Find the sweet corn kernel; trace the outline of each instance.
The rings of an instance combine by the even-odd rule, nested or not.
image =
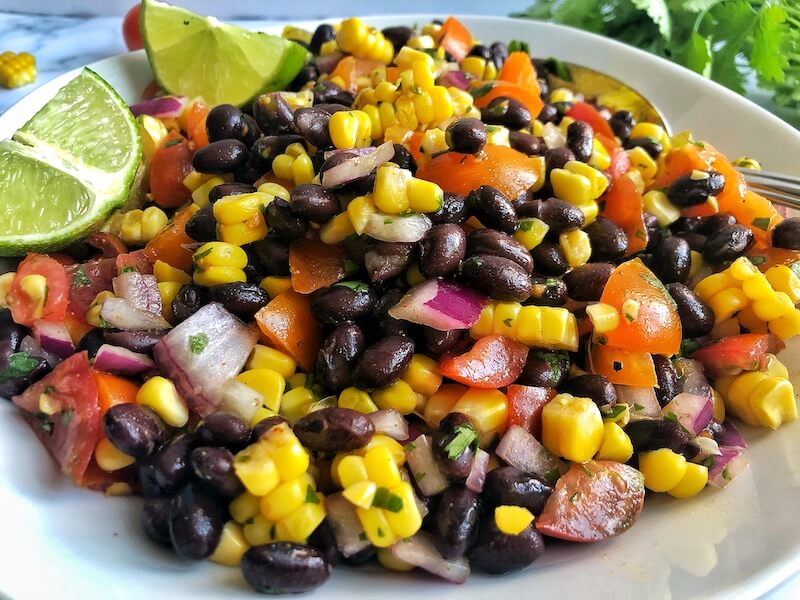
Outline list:
[[[682,499],[694,496],[704,489],[708,481],[708,468],[703,465],[692,463],[686,463],[686,471],[680,482],[667,491],[671,496]]]
[[[276,537],[280,540],[301,543],[305,541],[323,521],[325,517],[325,510],[318,495],[316,502],[308,502],[276,523]]]
[[[377,446],[367,450],[364,456],[364,462],[369,480],[373,481],[380,487],[392,488],[401,482],[400,472],[391,452],[386,446]]]
[[[350,111],[338,111],[331,116],[329,123],[329,130],[331,139],[335,147],[342,149],[348,148],[365,147],[369,146],[372,140],[371,123],[368,115],[362,111],[358,110]]]
[[[418,285],[425,282],[426,280],[425,276],[421,273],[418,263],[413,263],[406,269],[406,280],[410,286]]]
[[[227,521],[223,527],[220,539],[214,552],[209,556],[209,560],[223,565],[232,567],[240,565],[243,555],[250,547],[244,535],[241,525],[234,521]]]
[[[768,377],[755,387],[748,400],[758,425],[775,429],[784,423],[796,420],[798,416],[797,408],[792,383],[787,379],[776,377]]]
[[[443,190],[435,183],[416,178],[411,178],[407,183],[406,191],[411,211],[422,213],[438,211],[441,207],[443,202]]]
[[[591,199],[593,200],[600,196],[608,187],[608,180],[606,176],[595,168],[585,163],[578,161],[568,161],[564,167],[568,172],[586,177],[592,184],[592,195]]]
[[[792,269],[785,265],[774,265],[765,271],[765,276],[774,290],[785,293],[789,297],[793,304],[800,304],[800,278]]]
[[[375,546],[379,548],[383,548],[391,546],[397,539],[388,522],[385,511],[377,509],[371,509],[356,508],[358,517],[370,542]]]
[[[782,341],[786,341],[791,338],[800,335],[800,310],[794,310],[788,314],[769,322],[769,332],[779,337]]]
[[[521,308],[516,319],[516,323],[507,324],[503,321],[502,326],[494,318],[496,303],[490,302],[483,310],[477,323],[470,329],[470,333],[473,338],[477,338],[493,333],[504,335],[508,335],[513,332],[515,339],[529,346],[561,350],[576,351],[578,346],[578,336],[577,321],[574,315],[564,308],[558,307],[525,306]]]
[[[355,18],[349,18],[342,21],[339,29],[336,34],[336,42],[341,50],[357,57],[379,61],[385,64],[389,64],[394,56],[394,49],[392,44],[381,32],[369,27],[362,20]]]
[[[416,393],[408,383],[402,379],[399,380],[385,387],[374,391],[372,397],[374,402],[379,408],[384,410],[393,409],[404,415],[409,414],[416,408],[417,401],[417,397]]]
[[[744,281],[760,274],[758,270],[747,257],[742,256],[738,258],[729,266],[728,271],[731,276],[738,281]]]
[[[339,484],[346,490],[356,483],[367,480],[369,477],[366,469],[366,465],[363,457],[355,455],[343,455],[340,459],[332,464],[332,474]]]
[[[368,413],[375,412],[379,409],[372,400],[370,396],[367,392],[358,389],[354,387],[349,387],[341,391],[338,400],[338,406],[342,408],[347,408],[367,414]]]
[[[588,162],[593,167],[603,171],[609,168],[611,164],[611,158],[608,152],[601,142],[597,138],[593,138],[593,149],[592,154]]]
[[[643,121],[636,124],[631,131],[631,137],[643,137],[655,139],[662,145],[664,151],[669,150],[671,146],[670,137],[660,125]]]
[[[699,298],[707,302],[716,294],[728,288],[737,286],[737,282],[726,270],[722,272],[711,274],[701,280],[696,286],[694,291]]]
[[[276,529],[275,524],[271,523],[262,515],[258,514],[243,526],[243,536],[248,543],[253,546],[265,544],[276,541],[274,535]]]
[[[365,509],[371,508],[378,487],[373,481],[363,480],[351,484],[345,488],[342,494],[350,503],[357,507]]]
[[[437,392],[442,382],[442,377],[439,371],[437,361],[429,357],[422,354],[414,354],[408,366],[401,377],[410,387],[416,393],[421,394],[426,397],[431,396]]]
[[[149,165],[155,152],[161,144],[164,138],[168,135],[168,131],[162,120],[150,115],[141,115],[136,119],[142,142],[142,156],[145,165]]]
[[[656,176],[658,169],[657,163],[640,145],[626,151],[630,159],[632,168],[638,170],[645,182],[652,181]]]
[[[280,408],[280,414],[292,423],[295,423],[307,414],[309,408],[318,398],[316,394],[310,389],[303,387],[296,387],[284,393],[281,399]]]
[[[113,298],[116,296],[111,292],[109,291],[102,291],[97,294],[90,305],[84,318],[87,323],[95,327],[101,328],[107,325],[101,315],[102,307],[106,299]],[[39,313],[37,318],[41,318],[41,313]],[[39,310],[37,306],[37,312]]]
[[[284,481],[267,494],[261,497],[259,503],[260,512],[269,520],[275,522],[285,517],[303,505],[307,496],[307,490],[310,485],[313,488],[308,477],[300,477],[288,481]]]
[[[98,443],[95,449],[95,460],[102,471],[111,472],[119,470],[134,464],[135,458],[122,452],[115,447],[107,438],[103,437]]]
[[[451,411],[466,414],[481,433],[485,433],[506,427],[508,416],[508,399],[505,394],[498,390],[470,388],[454,404]]]
[[[674,488],[680,483],[687,471],[687,462],[684,456],[666,448],[656,450],[639,454],[639,469],[645,477],[645,486],[649,489],[656,492],[666,492]]]
[[[162,304],[162,314],[167,321],[174,322],[174,315],[172,309],[172,302],[184,285],[178,282],[160,282],[158,285],[159,292]]]
[[[291,278],[287,276],[284,277],[280,276],[267,276],[260,281],[259,286],[266,291],[270,298],[273,298],[282,293],[291,289],[292,289]]]
[[[12,284],[16,276],[16,272],[8,272],[0,275],[0,308],[9,308],[7,301],[7,296],[10,290]]]
[[[720,322],[730,318],[749,305],[749,300],[743,291],[738,288],[732,287],[721,291],[708,300],[708,304],[714,313],[716,322]]]
[[[513,235],[514,239],[523,245],[527,250],[531,250],[540,244],[544,239],[549,230],[549,226],[538,218],[522,218],[519,223],[519,229]]]
[[[258,514],[260,510],[260,498],[248,492],[243,492],[232,501],[229,505],[229,511],[233,519],[240,524],[244,524]]]
[[[775,292],[773,298],[755,300],[752,305],[753,311],[756,316],[763,321],[769,322],[787,315],[795,311],[794,304],[788,295],[782,292]]]
[[[412,176],[410,171],[402,169],[392,163],[381,166],[377,169],[376,174],[373,195],[373,201],[377,209],[387,214],[398,214],[409,210],[409,200],[405,189]]]
[[[172,381],[161,376],[154,376],[146,381],[139,389],[136,396],[137,403],[150,407],[164,422],[173,427],[183,427],[188,422],[189,414],[187,406],[179,395]]]
[[[567,88],[557,88],[551,91],[550,100],[551,103],[566,103],[573,102],[575,98],[574,93]]]
[[[37,73],[36,61],[33,55],[27,52],[15,53],[11,51],[5,51],[0,56],[0,86],[10,89],[20,87],[26,85],[35,81]]]
[[[752,300],[770,300],[775,298],[775,291],[770,284],[764,275],[759,272],[755,275],[743,281],[741,284],[742,289],[748,298]]]
[[[542,443],[550,451],[571,461],[584,462],[592,458],[598,451],[603,441],[604,427],[602,417],[596,404],[588,398],[575,397],[569,394],[559,394],[544,406],[542,413]]]
[[[453,408],[458,401],[466,392],[468,387],[458,384],[443,384],[436,393],[429,398],[424,407],[424,419],[427,424],[432,427],[437,428],[444,417],[451,412]]]
[[[329,245],[337,244],[343,241],[348,237],[356,233],[352,223],[348,212],[342,212],[329,221],[321,227],[319,232],[320,240]]]
[[[351,224],[355,232],[361,236],[371,216],[377,212],[371,194],[357,197],[350,201],[347,207],[347,214]]]
[[[191,195],[193,202],[202,208],[209,203],[209,194],[212,189],[226,182],[220,177],[212,177],[204,182],[193,191]]]
[[[293,357],[274,348],[258,344],[254,348],[246,365],[248,369],[270,369],[278,374],[285,380],[289,378],[296,373],[297,364]]]
[[[587,177],[562,169],[555,168],[550,173],[550,180],[553,190],[554,195],[558,198],[579,206],[586,204],[592,200],[592,183]]]
[[[507,337],[514,339],[517,335],[518,316],[522,308],[520,304],[515,302],[497,302],[494,307],[494,320],[492,326],[492,331],[503,331]]]
[[[633,448],[631,440],[620,425],[614,422],[604,422],[603,429],[603,440],[597,452],[595,458],[602,460],[610,460],[623,463],[627,462],[633,456]]]
[[[680,209],[671,203],[664,192],[660,190],[652,190],[643,194],[643,205],[645,210],[655,216],[661,227],[666,227],[678,220],[680,217]]]
[[[191,283],[191,279],[190,275],[183,271],[174,267],[163,261],[157,259],[154,264],[153,268],[153,272],[158,282],[176,282],[184,285]]]
[[[534,519],[534,515],[526,508],[520,506],[502,505],[495,508],[494,515],[495,524],[500,531],[508,535],[517,535],[529,527]]]
[[[620,324],[619,313],[613,306],[599,302],[586,307],[586,312],[593,326],[595,334],[604,334],[617,328]]]
[[[570,267],[573,268],[583,265],[589,260],[591,253],[591,245],[588,235],[582,229],[573,229],[573,230],[561,233],[559,236],[559,244],[565,256]]]
[[[236,379],[252,388],[262,395],[264,399],[264,405],[269,409],[275,412],[280,412],[281,400],[284,394],[285,386],[285,378],[278,372],[268,368],[253,368],[245,371],[239,374]]]
[[[720,423],[724,422],[726,414],[724,400],[720,392],[712,388],[713,416],[714,420]]]

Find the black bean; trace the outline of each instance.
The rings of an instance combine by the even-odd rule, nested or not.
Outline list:
[[[513,203],[516,213],[519,218],[538,218],[541,210],[542,199],[534,198],[529,198],[527,193],[521,196]]]
[[[462,263],[462,275],[469,284],[495,299],[521,302],[528,299],[530,295],[530,279],[527,272],[515,262],[503,257],[486,254],[472,255]]]
[[[311,62],[304,65],[292,81],[287,86],[288,91],[296,92],[302,90],[310,82],[314,82],[320,77],[320,72],[315,63]]]
[[[366,338],[361,328],[351,322],[336,327],[325,339],[319,353],[316,368],[316,374],[319,381],[328,389],[337,393],[350,385],[353,365],[357,357],[366,348]]]
[[[463,340],[464,336],[463,330],[456,330],[440,331],[424,325],[423,333],[426,347],[432,354],[438,355],[448,351],[454,348]]]
[[[625,141],[624,147],[627,149],[631,149],[637,147],[641,147],[652,159],[657,159],[663,150],[663,146],[657,139],[650,137],[638,137],[634,138],[630,138]]]
[[[531,124],[532,118],[531,114],[527,108],[520,102],[515,99],[501,96],[495,98],[485,107],[481,111],[481,118],[485,123],[504,126],[511,130],[516,131],[527,127]]]
[[[294,125],[293,111],[280,92],[271,92],[257,97],[253,102],[253,115],[261,130],[268,135],[272,135],[290,133],[296,133]]]
[[[357,361],[353,373],[353,380],[356,386],[362,389],[371,389],[384,387],[393,383],[398,380],[411,360],[414,352],[414,342],[409,338],[402,336],[390,336],[377,341],[366,348]]]
[[[629,111],[625,110],[621,110],[614,113],[609,120],[609,123],[615,135],[625,142],[629,137],[634,124],[633,114]]]
[[[326,79],[327,80],[318,80],[315,84],[313,89],[314,95],[314,105],[329,104],[340,104],[350,106],[354,103],[355,97],[352,93],[344,90],[337,85]]]
[[[395,153],[390,162],[397,164],[400,168],[410,170],[413,175],[416,171],[417,165],[410,151],[401,144],[396,143],[393,145]]]
[[[531,295],[527,303],[532,305],[557,307],[565,305],[569,298],[567,285],[560,279],[552,277],[533,277],[531,281]]]
[[[544,553],[544,543],[541,535],[532,524],[516,535],[504,534],[497,526],[494,518],[486,518],[481,521],[476,542],[469,556],[471,565],[478,570],[493,574],[502,574],[520,570],[530,565]]]
[[[166,426],[160,417],[148,407],[138,404],[130,404],[126,403],[110,407],[106,412],[103,419],[103,426],[104,432],[109,441],[120,451],[137,459],[144,458],[152,454],[166,438]]]
[[[223,183],[212,188],[209,192],[209,201],[212,205],[214,203],[223,197],[233,195],[238,195],[255,192],[256,190],[252,185],[240,183]]]
[[[192,435],[180,435],[163,447],[151,457],[155,482],[164,493],[175,493],[189,478],[189,455],[196,442],[196,437]]]
[[[567,126],[566,143],[566,147],[574,153],[576,160],[587,162],[591,157],[593,150],[593,137],[594,133],[591,125],[583,121],[575,121]]]
[[[361,283],[351,283],[347,282],[323,289],[315,294],[311,303],[311,312],[317,320],[323,323],[335,325],[358,320],[367,316],[374,310],[377,300],[375,293],[369,286]]]
[[[680,283],[667,284],[667,289],[675,301],[680,319],[684,338],[692,338],[704,336],[710,333],[714,326],[715,320],[713,312],[710,307],[695,294],[690,288]]]
[[[680,387],[677,373],[671,361],[667,358],[661,355],[653,355],[653,359],[658,385],[655,390],[660,406],[664,407],[669,402],[678,394]]]
[[[546,150],[545,155],[546,172],[549,174],[553,169],[559,168],[563,168],[568,161],[576,160],[576,155],[567,147],[559,147]]]
[[[200,560],[208,557],[213,553],[217,546],[221,537],[224,520],[223,510],[219,503],[211,496],[192,484],[185,487],[173,502],[169,523],[170,536],[174,550],[179,557],[191,560]]]
[[[442,206],[435,213],[427,213],[434,224],[449,223],[460,223],[467,219],[467,214],[466,203],[464,197],[450,192],[445,192],[443,197]]]
[[[364,264],[370,281],[375,282],[384,281],[400,275],[405,272],[412,259],[415,244],[399,242],[376,242],[369,248],[364,257]]]
[[[627,250],[628,242],[625,232],[610,220],[604,217],[597,217],[595,220],[584,228],[589,238],[592,250],[591,257],[591,261],[603,261],[614,262],[622,258]]]
[[[307,108],[300,108],[296,110],[293,117],[296,130],[312,145],[323,148],[332,146],[329,130],[330,113],[325,110],[318,107],[311,107]]]
[[[334,28],[330,25],[326,23],[322,23],[316,28],[309,43],[308,50],[314,54],[319,54],[321,46],[326,42],[336,39],[336,34]]]
[[[562,116],[557,107],[553,104],[547,103],[542,108],[537,118],[542,124],[551,123],[556,124],[560,122]]]
[[[316,184],[302,184],[292,188],[290,205],[293,213],[312,222],[319,224],[326,223],[341,211],[340,203],[334,194]]]
[[[293,143],[298,143],[303,144],[305,140],[302,136],[293,134],[282,134],[278,135],[266,135],[259,138],[252,146],[252,154],[257,157],[260,165],[264,170],[270,169],[276,156],[285,152],[286,148]]]
[[[654,450],[667,447],[675,452],[681,452],[689,441],[689,436],[678,422],[667,419],[660,419],[656,420],[642,420],[631,422],[624,428],[631,441],[635,452]]]
[[[0,384],[0,398],[4,398],[8,399],[15,395],[21,394],[24,391],[33,383],[41,379],[53,369],[46,359],[40,357],[32,356],[30,358],[33,360],[32,367],[26,374],[8,379]],[[9,357],[4,357],[7,361]]]
[[[486,46],[481,44],[475,44],[470,50],[468,56],[477,56],[483,58],[487,60],[491,59],[491,53],[490,49]]]
[[[420,251],[419,266],[422,273],[427,277],[444,277],[457,270],[466,253],[466,235],[463,229],[455,224],[447,223],[433,226],[428,232],[420,245]]]
[[[203,306],[209,302],[210,298],[208,289],[194,284],[188,284],[181,287],[178,293],[172,301],[172,309],[175,319],[179,322],[187,319],[198,311]]]
[[[21,325],[16,324],[10,317],[11,313],[8,309],[2,309],[3,320],[0,324],[0,362],[6,363],[10,355],[18,352],[23,339],[29,334],[26,328]],[[4,364],[2,368],[4,369],[8,366]]]
[[[203,207],[190,217],[185,226],[185,232],[189,237],[198,242],[204,242],[215,241],[217,237],[217,222],[213,210],[213,205],[210,203]]]
[[[308,544],[320,552],[328,563],[335,566],[343,562],[344,558],[338,547],[334,531],[329,518],[325,518],[308,538]]]
[[[611,406],[615,405],[619,399],[615,387],[605,376],[597,374],[584,374],[571,379],[567,379],[562,386],[562,390],[578,397],[586,397],[591,399],[598,407]]]
[[[777,248],[781,248],[793,250],[800,250],[800,217],[792,217],[784,220],[774,227],[772,231],[772,245]]]
[[[653,258],[653,269],[663,283],[684,283],[688,280],[691,267],[691,249],[687,241],[677,236],[672,236],[663,240],[656,249]]]
[[[552,232],[559,233],[583,227],[585,219],[583,212],[576,206],[568,202],[555,198],[550,198],[541,202],[539,213],[539,218],[546,223]]]
[[[455,121],[447,128],[445,136],[446,142],[450,149],[454,151],[469,154],[475,154],[481,151],[487,140],[487,128],[481,120],[474,118],[464,118]]]
[[[234,455],[229,449],[213,446],[201,446],[194,449],[190,455],[190,464],[195,478],[202,483],[212,492],[228,498],[237,496],[243,492],[244,488],[234,471]]]
[[[467,197],[466,202],[468,209],[485,227],[498,230],[512,235],[519,227],[519,221],[513,206],[506,196],[499,190],[491,186],[482,186],[476,190],[473,190]]]
[[[242,572],[247,583],[257,592],[267,594],[301,593],[311,591],[326,582],[330,575],[331,567],[320,551],[308,545],[291,542],[275,542],[269,544],[253,546],[242,557]]]
[[[724,212],[725,213],[719,213],[705,217],[701,217],[700,221],[692,231],[699,234],[706,235],[724,226],[736,224],[736,219],[732,214]]]
[[[244,165],[248,158],[249,154],[247,146],[239,140],[221,140],[209,144],[197,150],[194,155],[192,162],[194,169],[202,173],[213,174],[222,174],[229,173]]]
[[[482,498],[488,509],[503,505],[521,506],[529,510],[536,516],[541,513],[553,490],[552,486],[543,479],[536,475],[526,473],[512,466],[504,466],[487,472]]]
[[[255,283],[235,282],[215,286],[209,289],[212,300],[220,303],[230,312],[245,319],[251,318],[264,306],[269,302],[269,295]]]
[[[455,486],[445,490],[437,506],[434,525],[434,542],[441,555],[447,559],[456,559],[462,557],[473,545],[477,536],[480,511],[480,504],[479,497],[473,492],[460,486]]]
[[[209,141],[212,142],[231,139],[242,140],[247,132],[247,124],[244,119],[244,115],[240,109],[230,104],[222,104],[216,106],[209,111],[206,118],[206,130]]]
[[[286,200],[276,197],[267,206],[265,210],[265,218],[270,231],[279,236],[290,241],[299,239],[305,236],[308,226],[305,220],[293,212],[291,205]]]
[[[246,124],[246,131],[242,140],[248,148],[252,149],[252,148],[256,141],[262,137],[262,133],[254,118],[248,114],[244,114],[243,117]]]
[[[545,149],[543,141],[539,137],[526,133],[512,130],[509,134],[509,143],[512,148],[520,152],[529,156],[535,156],[542,155]]]
[[[283,417],[279,415],[272,415],[274,416],[267,417],[258,422],[253,428],[251,438],[254,442],[260,439],[274,427],[281,424],[285,424],[290,425],[288,421]]]
[[[695,232],[699,233],[705,220],[705,217],[681,217],[669,226],[671,230],[674,234],[682,235],[685,233]]]
[[[322,452],[346,452],[356,450],[365,446],[375,433],[374,425],[365,415],[357,411],[344,408],[330,407],[314,411],[302,418],[294,425],[293,430],[302,444],[310,450]]]
[[[289,246],[287,242],[275,236],[268,236],[264,239],[254,243],[254,248],[258,261],[266,271],[268,275],[282,276],[286,276],[290,275],[289,262]]]
[[[394,47],[395,53],[399,52],[402,47],[406,45],[406,44],[413,34],[412,29],[406,26],[393,26],[382,29],[382,33],[386,39],[390,41]]]
[[[733,261],[744,253],[754,241],[754,237],[751,229],[743,225],[737,224],[722,227],[716,231],[709,234],[702,249],[702,254],[707,260],[713,264],[718,264]]]
[[[664,231],[665,231],[660,225],[657,218],[650,212],[644,211],[642,215],[647,237],[647,244],[644,252],[652,253],[657,249],[665,238]]]
[[[171,541],[169,529],[170,515],[172,509],[173,499],[165,497],[146,498],[143,507],[140,522],[143,530],[147,537],[159,544],[167,546],[171,545]]]
[[[89,358],[94,358],[102,345],[106,343],[106,341],[102,329],[92,329],[82,337],[77,347],[77,352],[87,351]],[[9,355],[14,352],[6,352],[6,340],[2,340],[0,343],[0,357]]]
[[[670,201],[677,206],[683,208],[699,205],[705,203],[709,196],[713,196],[721,192],[725,185],[724,175],[714,171],[695,171],[691,174],[679,177],[667,188],[666,193]]]
[[[706,236],[693,232],[688,232],[679,234],[679,238],[680,237],[687,241],[691,250],[698,252],[702,252],[704,246],[706,242]]]
[[[250,439],[251,433],[250,426],[239,416],[224,412],[217,412],[206,417],[196,431],[200,443],[204,445],[226,447],[232,450],[237,450],[246,445]]]
[[[565,256],[561,248],[558,244],[547,241],[543,241],[531,250],[531,255],[533,259],[536,274],[555,276],[561,276],[568,271],[569,265]]]
[[[597,262],[595,263],[587,263],[571,270],[565,274],[564,279],[569,291],[569,297],[575,300],[582,301],[598,301],[614,268],[612,264],[605,262]]]
[[[433,433],[432,440],[433,455],[439,470],[445,477],[455,481],[461,481],[465,480],[472,466],[478,442],[478,435],[470,421],[468,416],[460,413],[449,413],[440,423],[439,430]],[[464,444],[465,438],[469,441],[467,437],[471,437],[471,442]]]
[[[567,376],[571,362],[568,354],[564,352],[537,350],[528,353],[528,357],[522,372],[516,381],[524,385],[554,388],[560,386]]]
[[[491,58],[495,65],[498,70],[501,68],[505,60],[508,56],[508,50],[506,44],[502,42],[493,42],[490,47]]]

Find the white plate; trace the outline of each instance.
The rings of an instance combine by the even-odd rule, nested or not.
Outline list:
[[[572,545],[550,542],[545,556],[529,570],[507,577],[472,576],[465,586],[454,586],[418,574],[390,574],[376,569],[368,573],[339,568],[315,597],[388,599],[406,595],[424,600],[497,598],[679,599],[701,597],[751,598],[765,592],[800,568],[800,519],[796,518],[800,484],[800,421],[774,432],[746,430],[752,467],[722,491],[707,489],[698,497],[683,501],[650,497],[638,525],[619,538],[595,545]],[[138,528],[139,500],[108,498],[73,487],[60,473],[10,405],[0,404],[0,529],[4,541],[0,555],[0,591],[13,598],[252,598],[238,571],[211,564],[187,564],[146,541]],[[464,21],[478,39],[527,40],[534,55],[560,58],[604,70],[631,84],[658,103],[676,131],[690,128],[731,156],[752,155],[772,169],[800,175],[800,133],[738,95],[672,64],[626,46],[581,31],[541,23],[500,18],[466,17]],[[129,101],[135,101],[151,77],[143,52],[103,60],[91,65]],[[0,138],[7,137],[76,73],[69,73],[41,87],[0,118]],[[375,26],[426,21],[428,16],[368,18]],[[800,368],[797,354],[786,362],[796,375]]]

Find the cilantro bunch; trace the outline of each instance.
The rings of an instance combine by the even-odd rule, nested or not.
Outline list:
[[[539,0],[536,4],[516,16],[553,21],[608,36],[677,62],[740,93],[744,93],[744,82],[753,76],[761,87],[772,91],[775,103],[783,107],[800,108],[800,0]]]

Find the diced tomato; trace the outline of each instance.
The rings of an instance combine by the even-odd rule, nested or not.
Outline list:
[[[518,51],[510,53],[504,62],[497,76],[498,80],[503,81],[524,87],[530,88],[538,93],[539,91],[537,76],[529,55],[527,52]]]
[[[631,167],[631,163],[630,156],[621,148],[615,148],[613,151],[609,150],[611,157],[611,163],[607,171],[608,175],[614,180],[618,179],[627,173]],[[599,138],[604,145],[608,149],[606,142],[603,142],[603,138]]]
[[[657,379],[652,354],[645,352],[619,349],[604,345],[595,344],[591,346],[589,358],[592,372],[607,377],[611,383],[623,385],[646,387],[653,387],[657,385]]]
[[[430,158],[422,152],[421,145],[423,141],[424,135],[422,132],[416,131],[410,137],[406,143],[408,149],[414,159],[416,165],[419,167],[426,162]]]
[[[127,270],[133,269],[143,274],[152,274],[153,270],[153,263],[148,256],[144,249],[118,255],[115,259],[115,263],[119,274]]]
[[[29,253],[23,261],[19,264],[7,296],[8,305],[11,310],[14,321],[22,325],[31,326],[37,318],[50,321],[62,322],[66,316],[69,290],[69,281],[65,267],[57,261],[45,255]],[[46,278],[46,296],[41,317],[36,316],[38,301],[29,297],[22,288],[21,282],[24,277],[30,275],[40,275]]]
[[[118,273],[115,258],[100,258],[77,265],[73,265],[67,268],[67,275],[70,283],[69,288],[68,310],[70,317],[79,322],[85,322],[85,315],[94,299],[99,292],[112,290],[112,280]]]
[[[379,61],[351,56],[347,56],[339,60],[334,70],[330,74],[329,78],[340,77],[344,82],[344,89],[352,93],[357,93],[359,85],[358,82],[359,78],[369,77],[372,72],[376,69],[385,66]]]
[[[187,272],[191,270],[194,240],[187,235],[184,227],[195,211],[191,205],[178,212],[169,225],[148,242],[144,250],[145,256],[154,264],[156,260],[161,260],[174,267]]]
[[[33,385],[21,395],[13,398],[13,402],[25,412],[25,417],[39,438],[67,475],[78,485],[84,485],[84,476],[90,463],[97,441],[102,431],[97,388],[92,377],[87,352],[81,352],[73,355],[62,362],[49,374]],[[44,393],[48,396],[51,404],[58,408],[56,414],[44,415],[40,408],[40,398]]]
[[[621,312],[619,327],[605,334],[606,344],[611,347],[640,352],[646,352],[671,356],[679,351],[682,338],[681,324],[675,303],[659,279],[638,258],[624,263],[615,269],[608,280],[600,300]],[[638,307],[634,308],[635,314],[623,314],[623,304],[627,301],[638,302]]]
[[[586,463],[572,465],[567,473],[560,477],[540,516],[536,519],[536,528],[544,535],[574,542],[596,542],[619,535],[631,527],[637,520],[644,504],[645,492],[643,475],[637,470],[625,464],[604,460],[591,460]]]
[[[507,394],[509,405],[509,426],[517,425],[534,435],[537,439],[541,439],[541,416],[543,407],[557,394],[553,388],[548,388],[520,385],[508,385]]]
[[[574,103],[565,114],[573,119],[588,123],[592,128],[595,134],[599,134],[608,140],[613,141],[615,137],[614,133],[608,122],[595,107],[588,103],[583,101]]]
[[[128,11],[123,20],[122,28],[124,41],[127,48],[130,51],[138,50],[143,48],[142,39],[140,29],[140,16],[141,4],[137,3]]]
[[[189,141],[177,132],[170,132],[155,151],[151,162],[149,180],[151,193],[155,203],[162,207],[170,208],[177,207],[191,200],[191,192],[183,183],[186,176],[191,172],[193,153],[189,145]]]
[[[729,336],[697,350],[690,357],[701,362],[710,376],[735,375],[743,371],[765,370],[768,360],[768,354],[774,354],[783,349],[784,345],[782,341],[773,335],[749,333]]]
[[[472,387],[494,389],[508,385],[514,382],[522,372],[527,358],[528,348],[523,344],[500,335],[489,335],[479,339],[469,351],[458,356],[450,357],[444,357],[440,360],[439,369],[442,375],[458,382]]]
[[[292,286],[294,290],[302,294],[309,294],[322,288],[331,286],[346,277],[347,273],[345,266],[346,255],[341,247],[327,244],[315,239],[303,239],[292,242],[290,246],[289,258]]]
[[[476,108],[482,108],[487,106],[494,99],[498,97],[510,97],[520,102],[528,109],[532,116],[538,116],[544,104],[540,96],[538,86],[534,87],[522,86],[516,84],[505,82],[488,82],[484,84],[488,89],[482,94],[474,98],[474,104]]]
[[[191,105],[185,112],[181,119],[185,119],[185,132],[187,136],[194,144],[196,149],[208,145],[208,139],[205,125],[207,116],[210,111],[210,107],[204,103],[196,100]]]
[[[800,251],[794,250],[770,247],[766,248],[759,248],[754,246],[748,250],[746,254],[757,267],[763,272],[775,265],[783,265],[790,266],[800,261]]]
[[[100,418],[102,419],[108,409],[115,405],[136,402],[136,396],[140,386],[130,380],[108,373],[92,369],[91,373],[97,388],[98,396],[98,404],[100,412]]]
[[[538,180],[539,172],[533,159],[509,147],[496,145],[487,145],[479,156],[451,152],[443,153],[429,160],[417,170],[416,177],[435,182],[445,191],[465,196],[471,191],[483,185],[490,185],[500,190],[510,199],[514,199],[533,185]]]
[[[437,33],[437,39],[438,45],[444,49],[459,62],[468,54],[473,45],[473,40],[471,32],[455,17],[449,16],[445,21]],[[394,51],[400,51],[397,47]]]
[[[645,249],[648,242],[648,235],[644,220],[643,212],[644,212],[642,196],[631,176],[621,176],[613,181],[605,196],[605,207],[603,215],[625,231],[628,241],[626,255],[634,254]]]
[[[277,348],[289,354],[309,373],[313,372],[321,344],[321,330],[310,309],[311,298],[290,290],[278,295],[256,313],[255,320],[264,336]]]

